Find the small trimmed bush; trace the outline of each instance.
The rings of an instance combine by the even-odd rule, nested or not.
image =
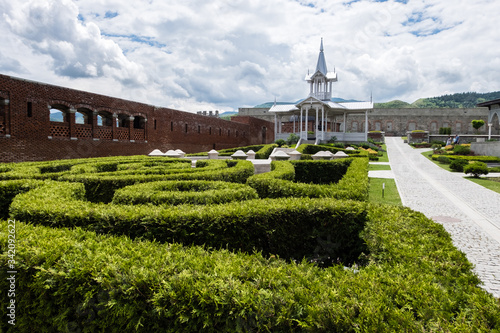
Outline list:
[[[462,159],[452,159],[450,163],[450,169],[458,172],[462,172],[464,171],[464,167],[468,165],[470,163],[466,160]]]
[[[450,158],[446,156],[440,155],[437,157],[437,161],[441,163],[442,164],[450,164],[451,162]]]
[[[465,166],[463,170],[465,174],[470,174],[475,178],[479,178],[481,174],[482,175],[487,175],[489,172],[488,168],[486,164],[482,162],[475,162]]]

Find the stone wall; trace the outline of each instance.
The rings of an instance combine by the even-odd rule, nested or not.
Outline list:
[[[471,151],[478,155],[493,156],[500,157],[500,141],[492,141],[488,142],[472,142],[471,145]]]
[[[411,108],[385,109],[373,109],[368,112],[369,131],[380,131],[385,132],[385,136],[405,136],[408,131],[417,130],[428,131],[430,135],[438,134],[441,127],[450,127],[452,130],[452,134],[476,134],[476,130],[471,126],[471,121],[482,119],[487,123],[488,119],[488,108],[443,108],[433,109]],[[347,119],[346,132],[363,132],[365,127],[365,119],[364,115],[350,115]],[[274,115],[268,113],[268,109],[239,108],[239,114],[256,117],[274,122]],[[339,128],[337,130],[342,131],[344,126],[342,117],[337,117],[336,122]],[[500,127],[497,122],[492,129],[492,135],[500,135]],[[487,133],[488,128],[486,125],[481,128],[477,134],[483,135]],[[291,125],[284,126],[285,129],[291,128]]]

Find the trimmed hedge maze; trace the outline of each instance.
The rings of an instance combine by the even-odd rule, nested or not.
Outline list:
[[[272,162],[272,172],[253,176],[253,167],[249,161],[199,160],[194,169],[189,160],[136,156],[0,165],[0,205],[3,219],[0,223],[0,266],[7,271],[9,240],[7,234],[7,219],[16,220],[17,311],[15,328],[7,324],[6,307],[1,307],[2,330],[107,332],[132,331],[201,332],[321,331],[334,332],[449,331],[459,332],[500,330],[500,304],[482,289],[464,254],[456,249],[442,226],[409,209],[368,204],[367,158],[358,157],[337,161]],[[8,280],[0,279],[0,289],[8,290]],[[7,304],[7,293],[2,293],[1,302]]]

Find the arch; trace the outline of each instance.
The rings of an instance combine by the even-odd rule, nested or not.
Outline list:
[[[77,108],[75,115],[75,124],[92,124],[92,112],[90,109],[86,108]]]
[[[97,126],[112,126],[112,118],[113,118],[111,113],[107,111],[99,111],[97,115]]]
[[[498,111],[493,113],[492,112],[492,116],[490,122],[492,125],[492,134],[499,135],[500,133],[500,112]]]
[[[500,122],[500,110],[498,109],[494,110],[490,110],[489,117],[489,121],[487,122],[495,124],[494,122],[495,116],[496,114],[497,123]]]
[[[68,123],[69,119],[68,115],[69,107],[66,106],[61,104],[55,104],[49,106],[49,118],[51,122]]]
[[[130,117],[128,114],[120,113],[119,115],[118,113],[116,120],[117,122],[116,127],[123,128],[129,128],[130,124]]]
[[[133,128],[136,129],[145,129],[146,118],[142,116],[138,115],[136,116],[134,116],[133,124]]]

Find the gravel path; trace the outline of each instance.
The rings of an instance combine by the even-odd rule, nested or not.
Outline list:
[[[403,204],[408,207],[423,213],[428,217],[443,225],[450,234],[456,247],[465,253],[470,262],[474,264],[476,273],[483,282],[483,288],[500,299],[500,194],[496,193],[465,179],[459,174],[449,172],[441,168],[420,154],[425,150],[415,149],[406,144],[398,137],[386,137],[386,143],[391,167]]]

